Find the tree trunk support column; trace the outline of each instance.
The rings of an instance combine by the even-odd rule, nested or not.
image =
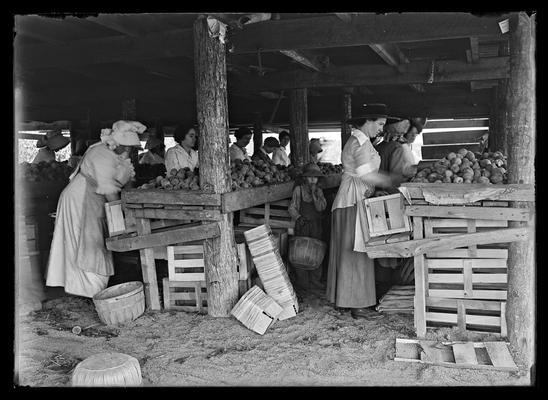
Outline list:
[[[298,167],[310,162],[308,129],[307,100],[307,88],[290,90],[289,97],[289,107],[291,151],[290,155],[292,165]]]
[[[352,117],[352,104],[351,93],[344,93],[343,98],[342,104],[341,127],[341,150],[343,149],[347,141],[350,137],[352,132],[352,126],[345,122]]]
[[[510,77],[508,83],[507,113],[508,117],[508,183],[535,184],[534,172],[536,124],[535,67],[535,38],[534,31],[535,17],[530,18],[524,13],[513,15],[510,21],[511,34],[510,45]],[[512,348],[516,354],[516,362],[530,369],[535,363],[535,340],[536,284],[535,237],[534,216],[527,224],[530,228],[529,240],[511,243],[509,248],[508,265],[508,294],[506,312],[509,340]],[[524,208],[535,207],[535,203],[515,202],[513,207]],[[516,226],[520,223],[511,223],[511,226]]]
[[[225,193],[231,190],[231,181],[229,157],[227,142],[229,132],[227,98],[227,84],[225,46],[218,39],[210,37],[206,18],[200,17],[195,22],[193,27],[194,37],[194,57],[197,115],[198,126],[203,139],[199,141],[200,164],[199,168],[201,189],[207,192]],[[219,222],[221,235],[215,238],[204,240],[204,257],[208,298],[208,315],[215,317],[229,317],[232,309],[238,299],[238,284],[237,261],[233,230],[232,213],[224,214]]]

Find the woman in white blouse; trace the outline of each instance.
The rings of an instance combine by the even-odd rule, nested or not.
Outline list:
[[[165,159],[166,171],[168,175],[172,169],[178,170],[186,167],[193,171],[198,165],[198,152],[194,149],[197,138],[197,128],[194,126],[179,126],[175,129],[174,138],[177,143],[175,146],[167,150]]]
[[[385,104],[372,104],[366,106],[362,114],[347,121],[355,127],[351,136],[345,144],[341,157],[344,170],[340,186],[332,207],[332,222],[327,285],[327,300],[341,308],[349,308],[353,317],[374,318],[377,314],[372,309],[376,304],[374,260],[368,257],[364,250],[365,245],[369,240],[363,200],[374,195],[375,187],[390,187],[393,179],[388,175],[379,171],[380,157],[371,142],[381,131],[388,118]]]

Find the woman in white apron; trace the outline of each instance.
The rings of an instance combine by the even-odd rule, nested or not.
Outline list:
[[[356,318],[362,317],[369,318],[375,314],[371,309],[376,303],[374,263],[363,250],[369,238],[363,204],[364,199],[373,196],[376,187],[389,187],[393,184],[390,176],[379,172],[380,158],[371,141],[381,132],[388,118],[385,105],[381,104],[366,105],[362,114],[347,121],[354,126],[353,133],[344,146],[341,157],[344,170],[340,186],[332,207],[332,222],[327,285],[327,299],[338,307],[351,309],[352,316]]]
[[[132,147],[141,147],[138,135],[147,128],[138,122],[126,121],[118,121],[113,125],[113,129],[103,129],[100,142],[89,147],[70,178],[70,182],[60,195],[54,232],[48,265],[46,285],[64,287],[66,293],[87,297],[92,297],[97,293],[107,287],[109,276],[114,274],[112,255],[105,247],[106,225],[104,205],[106,201],[113,201],[119,199],[122,187],[135,175],[129,156]]]

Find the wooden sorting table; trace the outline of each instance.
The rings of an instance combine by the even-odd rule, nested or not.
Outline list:
[[[161,309],[156,274],[155,251],[157,255],[161,247],[216,237],[221,235],[218,222],[223,214],[229,213],[285,199],[291,198],[295,181],[281,183],[251,188],[221,194],[207,193],[200,191],[168,191],[160,189],[128,189],[122,191],[121,200],[126,220],[134,221],[134,228],[127,229],[124,234],[106,239],[106,248],[112,251],[123,252],[139,250],[141,262],[147,307],[153,310]],[[337,187],[340,183],[341,175],[331,175],[325,177],[321,185],[324,189]]]
[[[534,208],[526,206],[534,201],[534,185],[435,184],[421,183],[407,183],[402,185],[412,201],[405,206],[405,214],[412,218],[412,240],[366,246],[368,254],[371,258],[398,257],[414,257],[415,291],[414,312],[417,337],[425,337],[427,326],[457,326],[463,330],[484,331],[506,337],[505,313],[507,294],[508,242],[526,240],[531,234],[528,224],[534,217]]]

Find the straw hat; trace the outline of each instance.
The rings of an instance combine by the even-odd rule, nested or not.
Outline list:
[[[309,163],[304,166],[303,173],[300,175],[303,177],[323,177],[324,175],[321,171],[318,165],[314,163]]]
[[[36,144],[36,147],[41,148],[46,146],[53,151],[58,151],[66,146],[70,143],[70,139],[63,136],[60,130],[53,130],[51,131],[47,131],[45,135],[39,138]]]
[[[350,124],[358,120],[366,118],[387,118],[387,123],[396,122],[400,120],[400,118],[388,116],[387,108],[386,104],[376,103],[374,104],[365,104],[362,110],[355,116],[345,121]]]

